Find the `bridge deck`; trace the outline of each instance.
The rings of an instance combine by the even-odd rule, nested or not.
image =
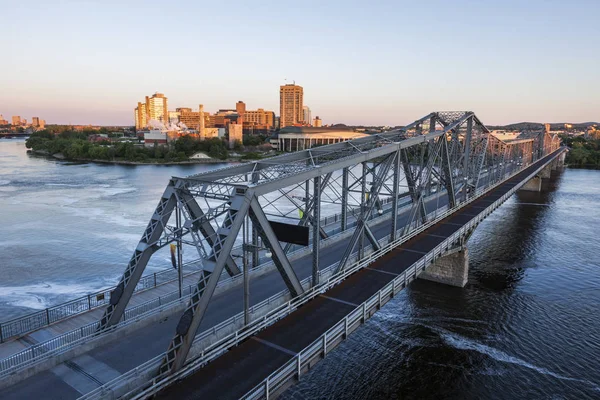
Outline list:
[[[51,398],[74,399],[94,389],[165,351],[174,331],[179,315],[175,314],[145,328],[139,329],[113,342],[97,346],[85,354],[53,368],[23,380],[9,387],[0,389],[0,398],[17,399],[36,397],[47,388],[53,388]],[[235,315],[243,310],[243,298],[240,286],[234,286],[214,296],[198,331],[202,332]],[[256,304],[286,288],[278,272],[275,270],[250,280],[251,304]],[[328,266],[337,262],[349,239],[347,238],[333,243],[320,253],[319,260],[321,266]],[[292,261],[292,265],[297,275],[302,279],[311,275],[312,261],[312,254],[309,253]],[[391,223],[389,219],[382,222],[373,223],[372,230],[378,240],[389,234]],[[426,202],[428,212],[447,204],[447,196],[442,196],[439,200],[433,199]],[[409,210],[399,211],[398,224],[399,228],[406,224]],[[64,365],[70,365],[76,367],[65,370]],[[156,289],[150,289],[146,291],[149,296]],[[138,351],[140,345],[144,345],[144,351]],[[86,313],[79,318],[88,318]],[[98,308],[97,312],[104,311]]]
[[[309,302],[287,317],[277,322],[254,337],[231,350],[195,373],[171,386],[158,394],[157,398],[197,399],[202,398],[238,399],[261,382],[295,355],[318,338],[330,328],[392,280],[395,274],[401,273],[462,226],[478,215],[482,210],[501,197],[554,155],[550,155],[540,160],[470,204],[378,260],[369,267],[356,273],[321,296]]]

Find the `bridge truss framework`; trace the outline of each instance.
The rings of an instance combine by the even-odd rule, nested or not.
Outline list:
[[[508,168],[524,167],[559,147],[559,140],[544,132],[531,133],[510,141],[502,141],[493,136],[472,112],[433,112],[401,129],[216,170],[186,177],[173,177],[169,182],[111,298],[99,325],[99,330],[108,330],[119,322],[138,282],[153,253],[172,243],[194,247],[202,266],[202,274],[193,291],[158,373],[162,375],[176,372],[184,365],[195,335],[221,276],[244,274],[244,307],[248,324],[249,292],[248,271],[267,257],[271,258],[293,297],[305,292],[288,258],[292,245],[280,242],[271,224],[273,221],[309,227],[312,256],[312,287],[319,284],[319,261],[320,241],[328,235],[320,224],[323,212],[339,214],[339,231],[351,230],[352,234],[336,268],[341,273],[356,258],[361,259],[368,244],[376,251],[379,246],[369,222],[383,214],[383,204],[391,204],[390,243],[428,222],[425,198],[435,195],[451,209],[473,196],[482,176],[491,184],[503,179]],[[397,224],[399,206],[410,204],[408,223],[400,230]],[[238,249],[238,259],[233,258],[234,249]],[[174,218],[175,225],[168,224]]]

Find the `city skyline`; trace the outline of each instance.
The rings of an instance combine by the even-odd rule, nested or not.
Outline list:
[[[305,102],[327,122],[354,125],[403,125],[415,116],[439,109],[467,109],[475,111],[487,125],[500,125],[524,121],[539,122],[587,122],[600,120],[600,82],[595,73],[600,55],[590,49],[600,48],[600,25],[594,19],[600,8],[595,1],[578,1],[567,4],[541,1],[507,2],[497,6],[461,1],[450,4],[435,2],[426,5],[407,2],[382,2],[365,7],[353,2],[318,4],[292,10],[283,3],[249,4],[234,2],[236,13],[218,4],[177,3],[166,12],[159,2],[148,2],[141,12],[134,2],[123,5],[100,3],[60,3],[24,32],[19,19],[8,19],[5,29],[11,40],[1,47],[8,56],[0,66],[0,111],[5,115],[45,115],[48,124],[132,125],[131,105],[140,101],[140,93],[167,93],[171,110],[202,102],[208,111],[215,111],[242,99],[252,108],[279,110],[277,87],[294,81],[305,88]],[[26,15],[41,2],[27,1],[3,6],[6,15]],[[138,35],[154,23],[162,35],[145,38]],[[234,56],[223,50],[228,43],[238,42],[242,43]],[[188,49],[201,42],[204,50],[195,54]],[[203,24],[197,24],[196,16],[203,15]]]

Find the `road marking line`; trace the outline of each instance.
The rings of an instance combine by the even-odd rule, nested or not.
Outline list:
[[[364,269],[376,272],[387,274],[395,276],[399,276],[401,274],[397,274],[392,272],[386,271],[375,269],[369,267],[365,267]]]
[[[424,252],[411,249],[403,248],[400,250],[416,253],[423,255],[429,254],[427,253],[429,252]]]
[[[456,223],[450,222],[440,222],[443,224],[447,224],[456,226],[460,226],[461,227],[465,225],[465,224]]]
[[[428,233],[425,233],[425,235],[435,237],[441,238],[445,239],[449,237],[447,236],[445,236]]]
[[[283,352],[289,355],[293,356],[297,356],[298,353],[292,351],[276,344],[266,340],[253,336],[252,339],[258,342],[267,346]]]
[[[358,307],[358,304],[353,303],[348,301],[343,300],[329,296],[327,296],[322,294],[319,296],[336,302],[354,307]]]

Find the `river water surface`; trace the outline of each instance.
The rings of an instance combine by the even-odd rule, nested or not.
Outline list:
[[[482,223],[468,242],[471,257],[469,282],[463,290],[418,280],[394,299],[284,395],[284,399],[380,399],[397,398],[474,399],[600,399],[600,171],[568,169],[553,176],[542,193],[518,193]],[[20,315],[116,284],[170,176],[182,176],[205,171],[219,165],[153,166],[129,166],[71,163],[26,155],[24,140],[0,139],[0,321]],[[155,257],[147,269],[151,272],[162,270],[169,262],[167,254]]]

